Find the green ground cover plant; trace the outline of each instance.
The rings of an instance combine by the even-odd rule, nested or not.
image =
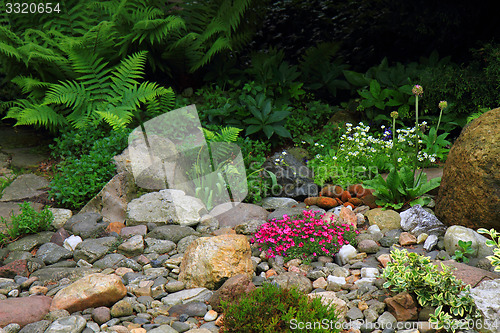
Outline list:
[[[68,157],[59,163],[53,179],[50,183],[49,195],[55,200],[56,204],[70,209],[77,210],[81,208],[95,195],[99,192],[102,188],[113,176],[115,172],[115,166],[112,162],[112,158],[126,147],[128,143],[128,130],[112,131],[109,136],[94,141],[92,147],[87,154]],[[58,143],[62,145],[67,142],[63,140]]]
[[[50,226],[53,220],[53,213],[46,207],[38,213],[30,204],[30,202],[24,202],[19,204],[21,212],[16,215],[12,215],[10,223],[8,222],[2,217],[0,218],[2,223],[6,225],[7,229],[7,235],[3,234],[0,234],[0,244],[15,240],[21,236],[28,234],[32,234],[47,230]]]
[[[435,313],[431,315],[429,321],[436,330],[443,329],[454,332],[467,326],[467,323],[476,322],[481,316],[470,294],[470,285],[465,285],[462,281],[455,278],[451,271],[452,268],[441,264],[441,270],[431,263],[430,258],[414,253],[410,253],[406,250],[397,250],[391,251],[391,261],[389,262],[382,275],[386,280],[383,286],[397,293],[402,292],[407,292],[415,295],[420,306],[431,306],[436,307]],[[463,322],[459,319],[465,319]]]
[[[320,298],[308,299],[308,297],[294,288],[288,289],[283,288],[271,283],[264,283],[263,286],[256,289],[249,293],[242,296],[236,301],[222,303],[224,318],[223,332],[265,333],[286,332],[290,332],[295,329],[298,323],[309,323],[310,327],[303,327],[309,332],[325,332],[325,326],[320,326],[313,323],[325,323],[330,332],[339,332],[335,325],[339,319],[334,305],[327,306],[322,304]]]

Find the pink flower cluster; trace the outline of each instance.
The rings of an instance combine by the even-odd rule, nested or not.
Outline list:
[[[344,245],[349,243],[344,237],[348,233],[358,233],[360,232],[351,230],[351,226],[344,224],[339,225],[334,223],[333,216],[328,220],[324,220],[322,215],[316,218],[317,212],[309,211],[303,211],[304,218],[300,219],[292,219],[286,215],[280,220],[275,219],[261,226],[258,232],[250,239],[250,243],[259,245],[259,250],[265,247],[267,258],[279,255],[286,257],[303,257],[323,255],[332,256]]]

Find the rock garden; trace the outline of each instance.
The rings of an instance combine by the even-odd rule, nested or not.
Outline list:
[[[329,2],[303,7],[300,1],[268,3],[249,0],[193,1],[104,1],[96,2],[70,1],[26,7],[34,16],[20,15],[22,8],[7,4],[0,30],[0,114],[0,333],[217,333],[331,332],[354,333],[500,333],[500,117],[498,44],[485,36],[480,49],[461,54],[462,64],[434,52],[414,60],[399,52],[414,44],[392,46],[396,63],[377,56],[382,44],[367,45],[357,28],[332,23],[346,16],[361,26],[367,19]],[[427,50],[437,37],[424,31],[465,33],[453,25],[430,29],[433,15],[421,15],[429,28],[416,30]],[[287,20],[297,21],[297,11],[308,20],[300,30]],[[375,32],[379,14],[367,14]],[[283,37],[279,42],[267,35],[269,30]],[[366,47],[360,60],[358,42]]]

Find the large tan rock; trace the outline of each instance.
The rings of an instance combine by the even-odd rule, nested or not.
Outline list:
[[[180,268],[179,281],[185,282],[186,288],[191,288],[204,287],[213,290],[220,286],[223,280],[239,274],[244,274],[251,277],[253,273],[253,267],[251,259],[251,250],[247,238],[243,235],[230,235],[227,234],[214,237],[204,237],[194,240],[189,246],[184,254]]]
[[[381,230],[386,229],[390,230],[397,229],[401,228],[401,218],[399,214],[393,210],[389,209],[385,210],[381,208],[372,209],[365,213],[365,217],[367,217],[370,225],[378,225]]]
[[[435,212],[440,221],[447,225],[460,225],[475,229],[482,227],[489,229],[493,228],[500,229],[500,107],[484,114],[466,126],[452,147],[443,170],[443,175],[438,196],[436,202]]]
[[[28,324],[42,320],[49,310],[52,300],[50,297],[42,296],[29,296],[31,297],[9,298],[4,300],[0,300],[0,328],[12,323],[17,323],[22,327]]]
[[[107,275],[99,273],[95,273],[82,278],[62,289],[54,296],[50,311],[64,309],[70,312],[80,311],[89,308],[104,306],[108,306],[113,304],[124,297],[127,292],[126,288],[123,284],[121,278],[117,275],[113,274]]]

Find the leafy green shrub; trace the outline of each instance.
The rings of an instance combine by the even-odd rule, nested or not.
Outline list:
[[[8,236],[13,240],[25,234],[32,234],[47,230],[53,221],[53,213],[46,207],[40,212],[35,211],[29,202],[24,202],[18,205],[21,209],[21,213],[17,215],[13,215],[9,224],[2,216],[1,220],[7,227]],[[6,236],[0,236],[1,241],[6,241]]]
[[[112,162],[112,157],[121,152],[127,146],[128,130],[121,131],[113,131],[110,136],[95,141],[92,147],[88,153],[79,157],[70,157],[62,161],[58,166],[50,185],[49,193],[56,203],[64,207],[77,210],[83,207],[93,196],[99,192],[102,188],[112,177],[115,171],[115,166]]]
[[[63,131],[58,137],[54,138],[54,144],[49,145],[51,152],[51,156],[56,159],[63,159],[73,157],[78,157],[82,155],[88,154],[97,140],[105,137],[106,131],[101,127],[96,127],[92,126],[85,129],[72,129]]]
[[[334,113],[335,108],[329,105],[316,100],[314,100],[304,104],[303,106],[294,107],[286,121],[286,129],[291,133],[293,142],[298,145],[302,143],[302,141],[310,145],[314,145],[315,140],[326,136],[330,136],[336,132],[334,128],[325,128],[321,131],[317,130],[327,125],[325,125]]]
[[[339,328],[334,327],[338,320],[338,316],[333,305],[329,307],[322,304],[320,298],[316,298],[309,300],[307,296],[294,289],[285,289],[270,283],[266,283],[262,286],[245,295],[241,296],[238,301],[231,303],[222,301],[224,317],[223,332],[264,333],[289,332],[293,329],[301,328],[298,323],[311,325],[304,328],[309,332],[324,332],[326,328],[331,332],[339,332]],[[319,323],[323,323],[320,327]]]
[[[410,253],[406,250],[396,250],[391,253],[391,260],[383,272],[383,277],[387,280],[382,287],[389,288],[396,293],[405,292],[415,294],[420,306],[431,306],[436,307],[435,313],[429,319],[430,323],[433,324],[435,329],[445,328],[454,332],[457,329],[480,318],[481,316],[473,300],[470,295],[470,285],[466,285],[460,280],[456,279],[452,273],[452,268],[441,264],[441,271],[438,270],[437,266],[433,265],[428,257],[422,256],[416,253]],[[458,319],[466,319],[462,322]]]
[[[491,256],[487,256],[487,257],[490,261],[491,265],[495,267],[495,272],[500,272],[500,234],[494,229],[493,228],[489,230],[489,231],[484,228],[479,228],[481,229],[477,229],[478,233],[488,234],[492,239],[493,240],[490,240],[486,241],[486,245],[490,247],[495,247],[493,251],[493,255]]]

